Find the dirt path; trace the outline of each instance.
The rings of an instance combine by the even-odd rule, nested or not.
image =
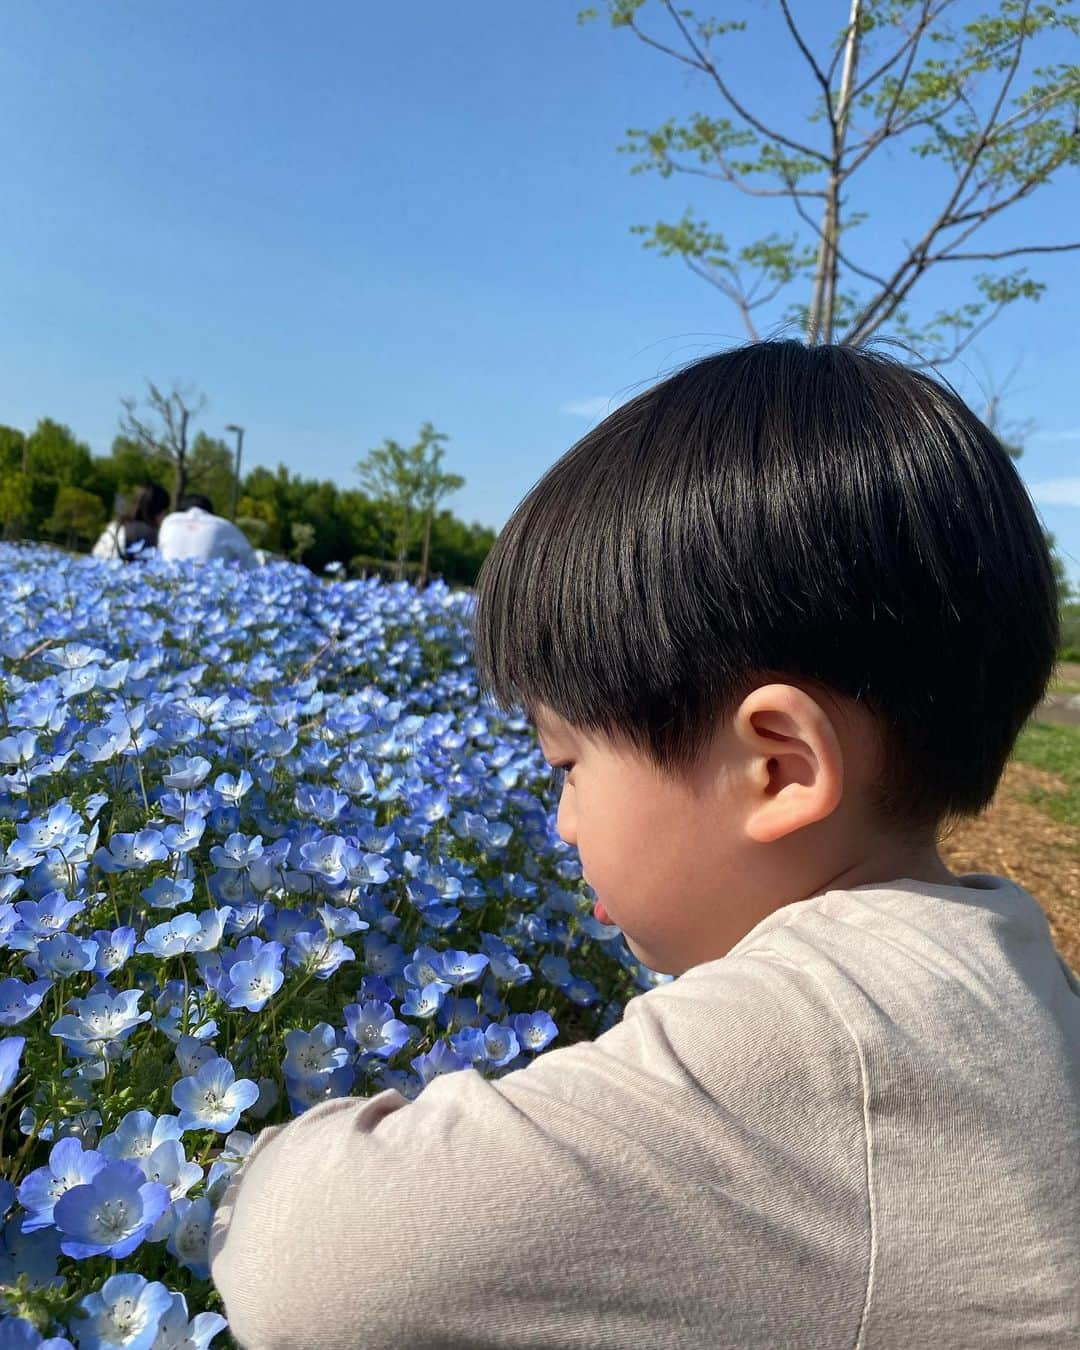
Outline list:
[[[963,822],[942,843],[939,851],[947,866],[955,872],[988,872],[1006,876],[1027,889],[1046,911],[1055,945],[1070,966],[1080,973],[1080,831],[1058,822],[1021,799],[1028,786],[1061,791],[1064,786],[1058,776],[1012,760],[1007,767],[992,805],[976,820]]]

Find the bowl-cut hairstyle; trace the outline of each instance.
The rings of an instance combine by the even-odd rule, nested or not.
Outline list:
[[[784,340],[755,343],[700,359],[620,407],[564,454],[522,499],[481,568],[471,620],[480,688],[506,711],[547,706],[572,725],[632,745],[672,777],[693,767],[748,692],[764,682],[800,681],[862,704],[879,727],[882,771],[869,804],[878,823],[914,835],[981,811],[991,800],[1020,729],[1045,693],[1059,647],[1057,590],[1047,543],[1026,488],[1001,443],[950,388],[876,350]]]

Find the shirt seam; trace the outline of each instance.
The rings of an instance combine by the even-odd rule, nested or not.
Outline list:
[[[862,1109],[864,1140],[865,1178],[870,1236],[867,1282],[853,1350],[863,1350],[869,1313],[873,1297],[877,1258],[877,1215],[875,1203],[873,1179],[873,1142],[869,1098],[869,1085],[864,1048],[830,989],[816,972],[775,951],[761,950],[755,954],[774,958],[793,969],[803,972],[811,978],[828,1000],[852,1042],[858,1059],[862,1092]]]

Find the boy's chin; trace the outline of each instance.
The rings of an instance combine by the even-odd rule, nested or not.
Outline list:
[[[661,974],[676,974],[681,973],[670,968],[672,962],[661,958],[638,943],[624,931],[623,936],[627,946],[637,961],[656,973]]]

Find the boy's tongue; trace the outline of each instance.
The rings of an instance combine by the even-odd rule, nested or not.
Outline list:
[[[594,916],[599,923],[611,925],[612,921],[601,901],[597,900],[594,905]]]

